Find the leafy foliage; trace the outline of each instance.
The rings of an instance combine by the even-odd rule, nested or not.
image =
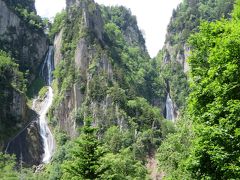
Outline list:
[[[39,98],[42,100],[44,100],[45,97],[47,92],[48,92],[48,89],[45,85],[44,88],[43,86],[39,92]]]
[[[23,73],[19,72],[18,70],[18,66],[10,56],[5,52],[0,50],[0,60],[1,58],[0,65],[0,72],[1,80],[0,78],[1,87],[11,88],[9,87],[11,87],[16,89],[22,92],[25,92],[26,90],[26,85],[25,85]]]
[[[26,81],[25,81],[23,73],[19,72],[18,66],[10,56],[5,52],[0,50],[0,103],[0,115],[1,113],[0,120],[0,139],[2,140],[7,137],[8,137],[17,129],[16,124],[19,119],[18,118],[20,117],[15,117],[9,110],[9,106],[12,105],[8,102],[12,102],[13,94],[13,93],[17,93],[20,94],[25,93],[26,89]],[[8,128],[11,127],[11,129]]]
[[[42,18],[35,13],[37,12],[31,11],[30,11],[22,6],[20,5],[15,5],[15,9],[14,9],[22,18],[29,26],[33,27],[33,29],[40,30],[41,30],[45,29],[48,24],[44,24],[45,22],[48,23],[48,20],[47,22],[42,20]]]
[[[186,118],[188,117],[184,117],[178,121],[175,132],[168,135],[161,145],[160,146],[158,150],[158,157],[159,167],[165,174],[165,178],[168,179],[191,179],[190,173],[187,171],[186,166],[186,160],[189,156],[189,151],[192,144],[191,142],[194,136],[193,137],[193,132],[190,119]]]
[[[186,43],[187,40],[190,34],[194,32],[198,31],[198,26],[200,25],[200,21],[203,20],[209,21],[209,22],[217,20],[223,17],[229,18],[230,17],[229,13],[232,11],[234,0],[227,1],[221,0],[199,0],[201,1],[193,0],[184,0],[177,8],[177,9],[173,11],[172,17],[170,23],[168,27],[169,37],[168,35],[167,40],[170,40],[171,45],[172,44]]]
[[[66,19],[66,15],[67,15],[65,10],[60,11],[62,12],[56,14],[54,18],[54,21],[50,29],[49,35],[52,40],[54,36],[55,35],[63,28],[65,19]]]
[[[100,158],[104,155],[105,151],[101,146],[99,142],[95,133],[95,128],[91,127],[91,122],[87,121],[85,125],[82,129],[83,133],[80,136],[78,140],[76,140],[76,145],[72,151],[72,155],[71,160],[65,162],[63,166],[64,168],[63,179],[96,179],[98,178],[104,173],[105,169],[101,169],[99,172],[100,165],[101,167]]]
[[[105,179],[126,180],[130,180],[134,179],[139,180],[146,179],[147,171],[146,169],[140,161],[135,160],[133,155],[129,149],[122,149],[120,153],[116,154],[110,153],[108,153],[101,159],[102,163],[102,169],[106,169],[106,171],[102,176],[101,174],[101,179]]]
[[[194,91],[190,94],[189,109],[195,123],[197,137],[194,141],[192,149],[192,154],[189,160],[189,167],[194,178],[201,177],[212,179],[235,179],[239,177],[240,173],[238,144],[240,143],[238,135],[239,119],[239,77],[239,57],[240,33],[239,28],[240,20],[238,16],[239,0],[238,3],[232,17],[234,18],[229,21],[223,19],[214,23],[201,23],[200,32],[190,38],[190,43],[192,50],[192,54],[189,60],[191,67],[191,86]]]
[[[239,154],[238,150],[239,139],[237,134],[238,128],[239,84],[238,76],[239,72],[239,37],[240,33],[237,27],[239,26],[239,1],[236,1],[236,5],[230,21],[228,13],[232,8],[233,1],[220,1],[198,1],[198,3],[193,3],[196,1],[184,1],[174,13],[169,28],[172,26],[171,33],[176,35],[186,29],[190,31],[201,31],[190,37],[189,42],[190,48],[192,52],[189,58],[189,63],[191,67],[190,74],[190,85],[191,91],[188,103],[188,108],[186,114],[191,113],[188,117],[182,119],[187,122],[178,123],[176,133],[169,135],[166,140],[162,143],[158,151],[158,155],[160,167],[166,174],[166,179],[239,179]],[[179,36],[182,40],[174,37],[176,41],[170,41],[174,44],[180,42],[185,43],[188,36]],[[183,26],[182,21],[187,21],[187,17],[185,13],[189,13],[195,20],[191,21],[184,23],[189,26]],[[198,29],[197,24],[201,22],[196,20],[200,17],[208,21],[203,21]],[[223,14],[227,18],[214,22],[208,22],[219,19]],[[173,23],[185,16],[178,24]],[[185,7],[185,12],[179,10]],[[206,10],[212,6],[215,6],[210,10]]]
[[[1,179],[6,180],[12,179],[13,180],[18,180],[19,175],[14,169],[16,164],[15,159],[13,156],[8,155],[1,153],[0,154],[0,175]]]
[[[202,20],[209,22],[215,21],[223,17],[230,18],[230,13],[233,8],[234,0],[224,1],[226,0],[185,0],[181,3],[180,3],[176,10],[173,10],[172,17],[168,26],[166,38],[165,45],[160,53],[158,54],[157,59],[161,59],[160,64],[160,74],[164,78],[168,85],[169,91],[173,100],[181,112],[186,106],[186,98],[188,97],[190,90],[189,85],[187,81],[187,77],[184,71],[188,71],[188,66],[186,60],[189,54],[190,49],[187,45],[187,41],[191,34],[199,31],[199,25]]]

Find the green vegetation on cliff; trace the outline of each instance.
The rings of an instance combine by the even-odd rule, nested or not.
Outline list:
[[[186,179],[237,179],[240,177],[239,152],[239,86],[239,48],[239,41],[240,33],[239,28],[240,19],[239,12],[240,2],[236,0],[236,5],[231,19],[223,19],[213,22],[202,22],[199,28],[199,32],[191,36],[189,40],[189,44],[191,49],[191,54],[189,58],[190,70],[190,82],[191,92],[188,101],[188,106],[186,114],[189,114],[186,123],[178,125],[179,130],[167,138],[159,148],[159,156],[160,166],[166,173],[166,179],[183,179],[183,177]],[[185,128],[187,122],[189,122],[188,129]],[[180,145],[178,141],[183,141]]]
[[[168,33],[166,41],[170,41],[168,42],[172,45],[178,44],[176,45],[184,45],[189,37],[191,33],[198,31],[198,27],[200,24],[201,20],[204,20],[209,22],[217,20],[224,17],[227,18],[231,17],[230,16],[230,12],[232,11],[234,0],[227,0],[229,1],[221,0],[184,0],[178,7],[177,9],[173,11],[171,20],[168,26]],[[179,47],[183,48],[183,46]]]
[[[1,30],[0,43],[0,150],[4,151],[7,146],[10,153],[16,153],[16,159],[19,160],[21,155],[22,158],[28,165],[35,164],[40,161],[41,157],[35,154],[36,150],[41,153],[41,149],[37,148],[33,148],[41,146],[37,130],[37,123],[33,124],[24,132],[22,128],[24,127],[38,115],[28,107],[27,102],[26,93],[31,96],[36,92],[37,87],[30,86],[38,75],[38,71],[48,47],[47,37],[44,33],[43,25],[38,27],[39,23],[43,23],[42,19],[36,15],[35,7],[34,5],[35,1],[31,0],[3,0],[0,4],[0,26]],[[19,136],[21,147],[13,143],[9,146],[9,142],[21,131],[22,132]]]
[[[100,148],[104,148],[106,153],[91,165],[93,165],[91,170],[103,179],[145,179],[147,172],[145,165],[147,160],[147,156],[153,156],[155,151],[169,132],[173,132],[174,128],[171,122],[166,122],[162,116],[160,108],[153,105],[159,105],[159,96],[164,102],[166,93],[162,90],[165,85],[163,79],[158,77],[159,73],[155,71],[156,62],[151,60],[146,50],[145,42],[141,33],[137,26],[136,18],[132,16],[130,10],[123,7],[101,7],[91,1],[81,1],[79,6],[68,7],[67,11],[60,14],[59,13],[53,27],[52,33],[57,33],[63,31],[61,48],[62,58],[56,68],[54,75],[55,79],[54,86],[56,94],[53,106],[49,114],[50,120],[55,127],[56,131],[65,133],[71,136],[72,127],[60,129],[59,126],[64,126],[61,121],[62,116],[57,115],[62,111],[69,114],[65,121],[74,121],[78,127],[82,126],[90,116],[93,120],[92,125],[96,127],[96,133],[98,137],[94,142],[86,142],[86,138],[92,137],[92,135],[87,136],[80,133],[80,137],[77,138],[77,146],[72,147],[71,141],[67,141],[59,147],[58,151],[63,152],[63,156],[56,155],[46,174],[49,178],[54,177],[69,179],[74,174],[80,177],[85,177],[84,172],[79,172],[83,168],[91,168],[85,166],[80,162],[83,160],[78,153],[83,154],[86,159],[89,152],[85,152],[84,147],[89,145],[100,144]],[[73,95],[79,105],[75,106],[70,105],[68,109],[63,108],[65,102],[69,102]],[[96,167],[103,171],[98,175]],[[66,164],[63,167],[58,165],[62,163]],[[57,169],[58,175],[52,172]],[[71,148],[74,153],[69,155]]]
[[[9,8],[13,10],[16,14],[22,18],[22,20],[26,22],[26,24],[34,30],[37,30],[42,31],[47,25],[48,21],[43,21],[41,17],[38,15],[37,14],[35,8],[35,0],[3,0],[7,5]]]
[[[0,115],[1,113],[0,120],[0,141],[2,141],[6,138],[10,138],[8,137],[14,132],[19,129],[16,125],[16,124],[21,122],[20,117],[15,117],[12,111],[9,110],[11,106],[12,105],[7,102],[11,102],[12,98],[13,98],[14,94],[24,94],[26,90],[26,82],[24,78],[24,73],[20,72],[18,66],[10,56],[5,52],[0,50],[0,103]],[[8,127],[12,127],[11,129]]]
[[[239,125],[240,99],[239,77],[240,67],[239,63],[240,41],[240,1],[238,0],[231,17],[229,13],[233,7],[233,1],[213,0],[184,0],[174,12],[169,27],[165,46],[154,59],[150,59],[146,49],[144,39],[137,25],[136,17],[132,16],[131,11],[121,6],[111,7],[99,6],[92,0],[78,0],[80,1],[57,15],[51,27],[49,35],[52,40],[57,36],[61,40],[61,44],[56,45],[61,54],[59,59],[55,59],[56,67],[53,74],[54,78],[53,87],[55,95],[53,104],[48,114],[56,140],[56,151],[50,163],[46,165],[42,171],[35,173],[18,166],[19,171],[14,171],[14,157],[0,154],[0,177],[9,178],[28,177],[32,179],[140,179],[148,179],[147,162],[157,151],[158,164],[166,179],[238,179],[240,175],[239,153],[240,135]],[[8,121],[0,121],[0,137],[5,138],[14,132],[14,127],[10,132],[8,127],[17,123],[15,118],[9,115],[5,103],[12,94],[7,92],[16,92],[24,95],[27,89],[24,74],[18,70],[19,66],[7,53],[0,51],[0,113],[9,116]],[[178,121],[174,124],[164,119],[166,97],[169,92],[176,105],[181,111]],[[23,9],[16,9],[22,16],[25,22],[38,26],[34,20],[34,9],[21,3]],[[28,88],[29,95],[39,89],[39,97],[44,97],[46,93],[46,86],[40,90],[41,79],[36,79],[32,88]],[[186,66],[185,61],[188,55],[190,69],[188,77],[183,71]],[[20,4],[20,0],[9,1],[9,6],[13,6],[13,2]],[[186,47],[187,38],[189,43]]]
[[[234,0],[227,0],[229,1],[221,0],[184,0],[173,12],[170,22],[168,26],[166,38],[164,47],[159,53],[156,59],[160,60],[160,69],[158,70],[163,78],[168,82],[169,86],[169,91],[173,100],[176,104],[179,109],[183,109],[186,105],[186,98],[188,97],[190,90],[189,85],[187,81],[187,75],[185,74],[189,68],[186,61],[190,53],[190,50],[187,44],[187,41],[191,34],[199,31],[199,26],[201,21],[207,21],[209,22],[217,20],[224,17],[229,19],[233,6]]]
[[[10,55],[5,52],[0,50],[0,56],[1,62],[0,60],[0,65],[1,87],[12,88],[19,91],[23,93],[26,91],[26,83],[24,79],[23,73],[19,71],[18,65],[14,62],[15,60],[10,57]],[[1,88],[1,92],[5,90]],[[4,93],[1,93],[1,95],[4,95]]]

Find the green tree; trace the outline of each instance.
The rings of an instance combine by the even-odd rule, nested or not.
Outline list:
[[[5,95],[3,94],[5,93],[1,92],[8,88],[12,88],[16,89],[16,90],[24,93],[26,90],[26,83],[24,79],[23,73],[19,71],[19,67],[10,56],[10,55],[5,52],[1,50],[0,51],[0,83],[1,87],[0,92],[0,98]]]
[[[160,170],[164,172],[165,174],[165,178],[168,179],[191,179],[189,173],[186,169],[185,162],[186,160],[189,156],[189,151],[193,137],[193,132],[190,119],[186,117],[182,117],[184,118],[179,119],[176,126],[176,132],[169,134],[166,138],[162,143],[158,150],[158,154],[157,154],[159,165]]]
[[[129,135],[131,135],[128,131],[120,130],[120,128],[116,126],[111,126],[113,127],[108,128],[104,136],[104,138],[103,140],[106,146],[111,152],[116,153],[118,152],[124,147],[130,146],[132,142],[132,137]]]
[[[50,29],[49,35],[51,39],[52,38],[53,39],[55,34],[57,34],[61,29],[62,27],[63,29],[65,18],[66,20],[66,15],[67,15],[65,10],[63,10],[59,13],[57,13],[54,19],[54,21]]]
[[[200,28],[200,32],[191,37],[190,42],[192,54],[189,60],[191,67],[191,87],[193,91],[190,95],[189,104],[189,110],[193,119],[197,137],[194,141],[189,160],[189,170],[192,172],[193,178],[216,179],[238,179],[240,176],[240,157],[239,148],[240,140],[239,136],[240,114],[240,77],[240,30],[239,28],[240,24],[239,13],[240,1],[238,0],[231,21],[223,20],[212,23],[204,22]]]
[[[100,179],[113,180],[141,180],[146,179],[147,174],[147,170],[141,162],[136,160],[130,150],[131,149],[124,149],[120,151],[121,152],[116,154],[110,153],[108,153],[101,159],[102,163],[101,169],[106,169],[105,173],[101,175]]]
[[[16,166],[15,157],[7,154],[0,153],[0,178],[3,180],[10,180],[8,179],[14,180],[18,180],[19,175],[17,171],[14,170],[15,166]]]
[[[104,173],[105,169],[98,169],[101,165],[100,159],[105,153],[105,152],[98,139],[97,140],[96,129],[97,128],[91,127],[91,121],[87,120],[85,125],[82,129],[81,128],[82,132],[80,136],[76,141],[76,144],[71,151],[71,156],[70,160],[64,162],[63,167],[63,175],[62,179],[66,179],[66,180],[70,179],[74,180],[77,179],[96,179],[98,178]]]
[[[12,97],[14,92],[21,94],[25,93],[26,89],[26,81],[25,81],[23,73],[19,71],[18,64],[14,63],[14,59],[11,58],[10,55],[5,52],[0,50],[0,115],[1,113],[0,120],[0,141],[10,136],[15,133],[14,132],[18,130],[19,126],[16,126],[17,122],[19,119],[10,111],[11,107]]]

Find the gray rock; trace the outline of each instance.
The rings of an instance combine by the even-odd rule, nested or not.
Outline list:
[[[8,124],[5,122],[12,121],[6,128],[11,129],[12,134],[9,134],[2,139],[2,135],[0,139],[0,150],[4,150],[3,145],[8,146],[7,152],[17,155],[17,159],[22,161],[28,165],[40,164],[41,156],[43,150],[42,145],[41,138],[39,134],[39,127],[37,122],[29,123],[37,117],[36,113],[29,108],[26,103],[26,96],[12,87],[0,87],[5,89],[6,101],[4,107],[0,111],[0,123]],[[20,70],[23,71],[29,70],[29,83],[35,78],[38,73],[38,70],[45,56],[48,46],[48,41],[46,36],[43,31],[35,29],[15,13],[8,5],[7,1],[0,0],[0,48],[10,53],[16,60],[19,65]],[[0,128],[1,134],[3,130]]]
[[[62,43],[63,29],[56,35],[55,34],[54,43],[54,65],[57,66],[60,62],[62,60],[61,47]]]
[[[32,27],[8,7],[4,1],[0,0],[0,10],[1,8],[0,15],[0,49],[11,52],[12,56],[16,59],[20,66],[20,70],[30,70],[30,75],[29,80],[31,81],[35,78],[38,69],[43,60],[48,48],[48,42],[47,37],[42,30],[37,30]]]

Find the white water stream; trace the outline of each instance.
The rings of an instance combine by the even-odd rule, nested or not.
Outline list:
[[[53,90],[51,86],[50,87],[52,80],[52,74],[53,68],[52,59],[53,47],[51,46],[50,45],[48,53],[46,57],[41,71],[41,75],[44,76],[44,69],[47,68],[47,76],[45,76],[46,81],[47,79],[48,87],[47,85],[48,90],[47,95],[45,98],[43,103],[41,103],[41,107],[38,111],[39,116],[40,134],[42,138],[43,142],[44,153],[42,158],[42,162],[45,163],[49,163],[54,151],[55,147],[55,142],[52,134],[48,126],[47,121],[47,113],[52,104],[53,100]],[[33,104],[34,107],[35,105],[36,99]]]
[[[170,96],[168,92],[166,103],[166,119],[174,121],[175,120],[174,113],[174,109],[172,99],[171,100]]]

